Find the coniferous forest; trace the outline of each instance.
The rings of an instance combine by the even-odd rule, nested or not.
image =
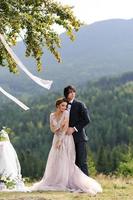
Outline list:
[[[91,123],[85,128],[89,139],[87,144],[88,148],[88,166],[91,174],[96,173],[112,174],[128,176],[133,175],[133,73],[127,73],[120,77],[110,78],[103,78],[96,82],[91,82],[78,88],[77,89],[77,98],[85,103],[88,107],[91,119]],[[53,133],[51,133],[49,126],[49,114],[55,110],[55,100],[62,96],[62,91],[52,91],[50,94],[40,95],[34,94],[31,99],[25,95],[23,98],[27,104],[31,109],[26,112],[20,109],[13,103],[9,101],[7,102],[4,101],[5,97],[1,97],[0,108],[0,127],[5,126],[11,128],[13,132],[10,135],[10,139],[16,150],[20,161],[23,176],[26,177],[35,178],[39,179],[43,174],[48,154],[52,141]]]

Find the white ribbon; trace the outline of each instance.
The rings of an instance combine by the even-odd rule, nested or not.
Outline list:
[[[5,47],[8,52],[11,56],[18,66],[20,68],[34,81],[41,86],[47,89],[50,89],[51,85],[53,82],[54,81],[48,80],[44,80],[36,76],[35,76],[30,72],[28,70],[16,55],[7,43],[3,35],[1,33],[0,36],[1,41]]]
[[[6,96],[17,104],[22,108],[25,110],[29,110],[31,108],[28,107],[16,98],[10,94],[5,91],[1,86],[0,88],[0,92],[1,92]]]

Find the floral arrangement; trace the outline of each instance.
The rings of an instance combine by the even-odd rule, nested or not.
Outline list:
[[[12,132],[10,128],[3,127],[1,131],[0,132],[0,142],[3,141],[9,141],[9,139],[8,134]]]
[[[11,189],[15,188],[16,184],[15,180],[11,179],[10,176],[2,175],[0,175],[0,189]]]

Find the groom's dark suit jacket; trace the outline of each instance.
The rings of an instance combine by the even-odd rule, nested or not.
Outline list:
[[[81,141],[87,141],[88,139],[86,135],[84,127],[90,122],[90,119],[88,111],[85,105],[81,102],[77,100],[74,100],[72,103],[70,113],[69,123],[69,127],[77,127],[75,128],[79,131],[77,133],[76,130],[73,134],[74,139],[75,143]]]

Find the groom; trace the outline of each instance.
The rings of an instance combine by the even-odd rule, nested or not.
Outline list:
[[[87,136],[86,136],[84,127],[90,122],[90,119],[87,108],[86,107],[83,103],[75,99],[76,91],[76,89],[71,85],[70,85],[64,88],[64,95],[67,100],[68,100],[68,110],[70,113],[69,123],[69,127],[67,133],[68,135],[73,134],[74,142],[75,142],[76,156],[76,165],[87,175],[88,175],[87,162],[87,154],[86,143],[88,140]]]

